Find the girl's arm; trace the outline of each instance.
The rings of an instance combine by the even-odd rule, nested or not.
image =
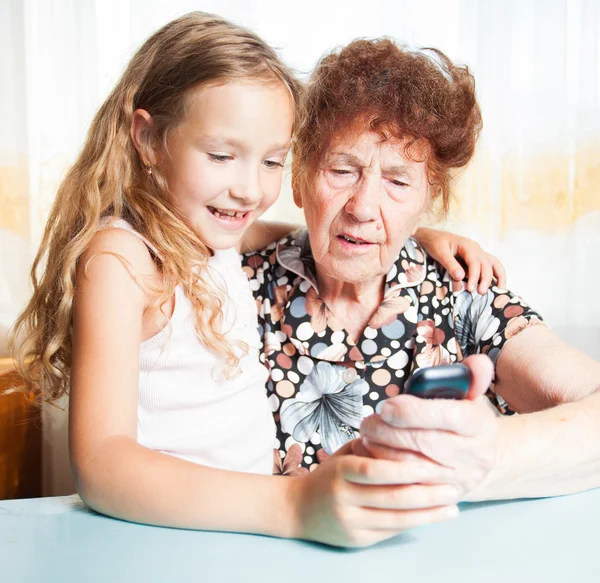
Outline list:
[[[414,237],[432,257],[446,268],[455,280],[462,280],[468,276],[467,289],[472,292],[477,287],[480,294],[484,294],[492,284],[492,279],[496,279],[497,285],[502,288],[506,288],[506,278],[504,268],[499,260],[486,252],[473,240],[447,232],[429,228],[421,228],[415,233]],[[265,221],[259,220],[249,227],[238,247],[238,252],[245,253],[259,250],[280,239],[301,225],[289,223]],[[456,258],[461,259],[467,267],[467,274]]]
[[[442,265],[451,275],[454,280],[461,281],[468,276],[467,287],[468,291],[477,291],[482,295],[486,293],[494,278],[498,287],[506,289],[506,276],[504,268],[500,261],[492,255],[485,252],[478,243],[468,238],[447,232],[429,228],[419,228],[414,237],[432,257]],[[466,266],[467,274],[457,259],[461,259]]]
[[[413,469],[388,462],[350,455],[332,458],[306,477],[291,478],[245,474],[205,467],[145,448],[137,442],[137,396],[139,349],[141,339],[153,334],[143,316],[151,299],[131,274],[152,274],[151,285],[157,285],[156,269],[143,243],[129,233],[109,230],[98,235],[81,261],[78,272],[73,327],[73,359],[70,400],[70,454],[78,491],[88,505],[99,512],[130,521],[173,527],[266,534],[274,536],[304,538],[336,545],[351,546],[372,544],[413,526],[445,519],[455,515],[455,495],[443,487],[401,486],[427,479]]]
[[[271,243],[280,239],[301,226],[297,224],[289,223],[258,220],[250,226],[244,235],[239,245],[238,251],[241,253],[246,253],[260,250],[266,247]]]

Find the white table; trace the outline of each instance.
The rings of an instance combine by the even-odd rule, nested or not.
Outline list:
[[[381,581],[451,583],[455,582],[600,583],[600,489],[562,498],[463,505],[459,518],[448,522],[419,528],[368,549],[342,550],[296,540],[282,540],[259,536],[178,530],[133,524],[98,515],[85,508],[77,496],[26,500],[0,501],[0,583],[56,582],[60,583],[135,582],[258,582],[301,583],[362,581],[366,583]]]

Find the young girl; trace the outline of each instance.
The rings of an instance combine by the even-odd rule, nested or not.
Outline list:
[[[300,85],[271,49],[252,33],[213,16],[195,12],[172,22],[153,35],[138,51],[93,121],[84,149],[60,187],[32,272],[34,295],[15,328],[28,331],[18,356],[27,387],[49,402],[70,393],[70,454],[79,494],[92,509],[120,518],[151,524],[307,538],[334,544],[369,544],[415,525],[445,519],[454,513],[454,506],[440,495],[438,508],[372,511],[376,491],[383,508],[396,508],[385,497],[403,486],[390,486],[384,496],[375,485],[403,483],[408,477],[392,462],[348,456],[335,457],[304,479],[267,476],[272,473],[274,424],[265,389],[267,371],[259,363],[256,309],[236,251],[241,241],[258,248],[283,232],[248,228],[278,197],[284,165],[301,99]],[[39,281],[35,274],[44,261],[44,272]]]

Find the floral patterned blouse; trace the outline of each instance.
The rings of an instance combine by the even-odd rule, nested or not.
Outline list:
[[[441,265],[431,259],[413,239],[408,240],[387,276],[383,301],[356,343],[349,340],[343,325],[319,297],[313,260],[307,230],[293,233],[259,252],[245,255],[243,263],[257,302],[260,334],[263,340],[262,361],[271,372],[267,387],[278,430],[274,455],[274,473],[290,475],[307,472],[348,441],[356,437],[363,418],[379,410],[384,400],[402,393],[405,380],[419,368],[452,363],[474,353],[486,353],[495,362],[506,341],[529,325],[541,323],[541,317],[520,298],[508,291],[493,286],[484,296],[466,291],[462,282],[456,284]],[[489,396],[504,414],[508,412],[502,400],[490,391]]]

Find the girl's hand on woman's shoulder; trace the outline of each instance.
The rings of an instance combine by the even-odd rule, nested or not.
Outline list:
[[[429,228],[420,228],[416,233],[414,238],[420,243],[428,254],[445,268],[455,281],[462,281],[467,277],[467,290],[471,292],[476,291],[481,294],[485,294],[492,284],[504,289],[506,288],[506,273],[502,264],[497,258],[483,250],[479,244],[471,239],[451,233]],[[466,266],[466,274],[464,268],[459,261],[460,259]]]

